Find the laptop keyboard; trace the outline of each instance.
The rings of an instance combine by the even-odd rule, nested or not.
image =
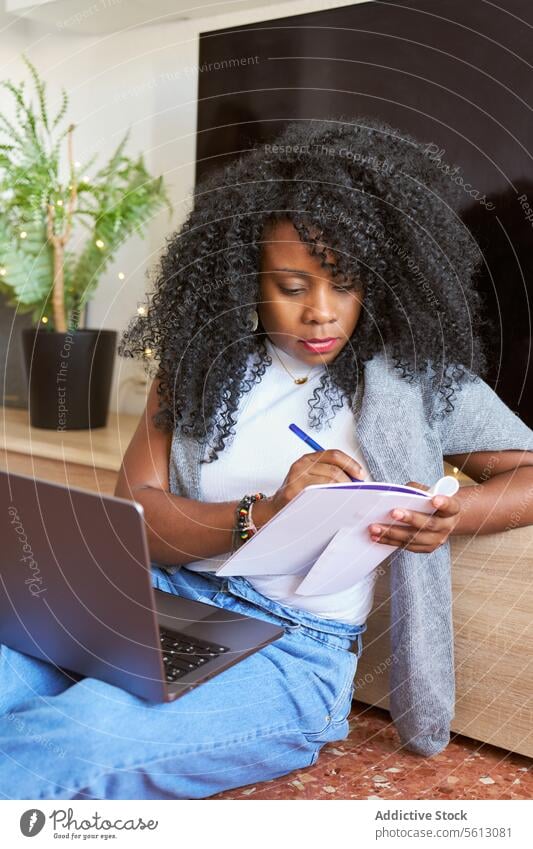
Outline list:
[[[211,644],[197,638],[193,639],[189,636],[178,632],[171,632],[160,628],[160,641],[162,650],[166,681],[172,683],[195,669],[207,665],[213,659],[231,650],[227,647],[216,644]]]

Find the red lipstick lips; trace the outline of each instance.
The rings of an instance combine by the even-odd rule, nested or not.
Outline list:
[[[320,353],[327,352],[333,349],[338,342],[338,338],[327,337],[320,339],[305,339],[300,340],[306,349],[313,353]]]

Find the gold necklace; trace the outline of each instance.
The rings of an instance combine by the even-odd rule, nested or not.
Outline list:
[[[309,376],[315,367],[312,367],[307,376],[299,378],[295,378],[291,373],[287,367],[283,362],[277,351],[276,347],[272,342],[272,347],[278,359],[283,367],[291,377],[293,379],[294,383],[299,385],[304,384],[308,381]]]

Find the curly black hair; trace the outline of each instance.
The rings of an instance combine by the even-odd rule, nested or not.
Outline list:
[[[260,250],[267,223],[289,218],[304,244],[331,274],[357,281],[364,294],[362,313],[351,338],[325,371],[310,403],[310,427],[318,427],[325,411],[316,401],[332,399],[332,388],[351,398],[364,372],[364,363],[383,350],[402,378],[411,381],[432,366],[435,388],[444,398],[444,409],[452,410],[455,390],[475,373],[482,374],[486,364],[479,328],[483,324],[481,299],[473,284],[481,253],[458,214],[460,190],[436,158],[427,154],[429,146],[373,117],[292,121],[274,142],[260,145],[201,180],[194,190],[193,207],[179,231],[168,238],[145,314],[132,319],[119,344],[119,355],[144,358],[147,372],[158,377],[159,409],[153,420],[156,427],[203,439],[208,431],[216,435],[208,463],[215,459],[232,433],[240,397],[258,383],[270,362],[262,326],[250,332],[249,312],[260,300]],[[327,250],[334,250],[335,264],[327,261]]]

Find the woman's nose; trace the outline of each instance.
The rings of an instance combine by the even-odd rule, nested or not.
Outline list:
[[[327,291],[318,289],[308,295],[305,302],[304,309],[304,320],[309,320],[332,321],[336,320],[336,313],[333,301]]]

